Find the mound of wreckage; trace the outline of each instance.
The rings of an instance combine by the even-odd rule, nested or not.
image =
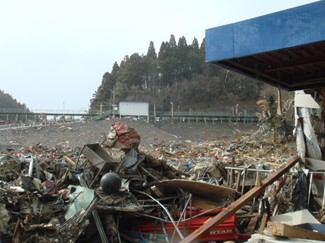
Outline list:
[[[136,130],[122,123],[115,123],[107,133],[106,139],[101,144],[87,144],[80,148],[72,148],[63,143],[52,148],[43,146],[23,147],[18,150],[8,149],[0,154],[0,177],[1,209],[0,226],[1,242],[222,242],[320,242],[325,240],[324,224],[325,220],[324,201],[324,163],[318,158],[305,157],[301,147],[298,147],[298,156],[291,152],[285,144],[273,144],[267,134],[260,137],[246,136],[241,140],[229,145],[221,142],[196,144],[190,143],[155,144],[152,151],[146,153],[139,151],[140,137]],[[306,143],[312,144],[313,139],[301,130],[298,138],[304,134]],[[308,120],[306,115],[300,120],[306,128]],[[309,164],[312,169],[306,169],[305,164]]]

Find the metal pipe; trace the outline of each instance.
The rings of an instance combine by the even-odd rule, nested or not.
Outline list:
[[[318,171],[313,172],[309,171],[308,174],[310,174],[311,178],[310,179],[309,191],[308,198],[308,206],[310,202],[310,195],[312,190],[311,186],[312,188],[313,175],[316,174],[323,175],[325,178],[325,173],[323,172],[316,172]],[[323,192],[322,208],[323,209],[325,209],[325,185],[324,183]]]
[[[183,220],[181,222],[191,221],[193,219],[197,218],[215,210],[217,210],[221,208],[225,207],[225,205],[221,205],[223,206],[217,208],[213,208],[196,215],[192,216],[192,210],[190,210],[190,217]],[[172,223],[172,221],[161,218],[154,216],[142,213],[136,212],[133,213],[136,215],[137,215],[150,218],[161,221],[167,223]],[[191,201],[190,204],[191,206]]]
[[[108,240],[102,224],[97,211],[95,210],[97,209],[93,209],[92,212],[91,212],[94,219],[95,223],[96,226],[101,239],[102,243],[106,243],[110,242]]]
[[[162,227],[165,237],[166,242],[169,243],[170,242],[168,236],[165,226],[163,222],[161,222]],[[173,242],[172,240],[171,242]]]
[[[33,169],[34,165],[34,160],[32,156],[31,158],[31,162],[30,160],[29,166],[28,175],[31,176],[32,176]]]
[[[324,182],[323,196],[322,209],[324,209],[325,207],[325,184]],[[325,177],[325,172],[324,175]]]
[[[224,168],[231,170],[240,170],[244,171],[243,170],[247,171],[262,172],[267,172],[269,173],[274,171],[272,170],[257,169],[253,168],[239,167],[233,167],[227,166]]]
[[[244,191],[246,176],[246,170],[244,170],[243,173],[243,179],[242,183],[243,181],[242,185],[242,189],[241,194],[244,195]]]
[[[122,243],[121,238],[119,231],[120,230],[117,230],[117,234],[119,243]],[[119,214],[117,217],[117,229],[119,229]]]
[[[308,201],[307,205],[309,206],[310,202],[310,200],[312,189],[313,175],[313,173],[311,173],[310,176],[309,188],[308,193]]]
[[[230,187],[231,187],[230,180],[230,173],[231,175],[230,171],[234,171],[228,168],[226,168],[227,170],[227,186]]]
[[[177,226],[176,226],[175,222],[169,212],[166,207],[163,206],[160,202],[150,195],[144,192],[140,191],[135,191],[139,193],[147,196],[153,200],[161,206],[164,210],[170,219],[173,224],[174,227],[178,233],[181,239],[184,239],[184,237]]]
[[[189,194],[189,197],[184,206],[184,208],[181,214],[177,223],[177,228],[178,226],[182,220],[183,216],[186,212],[187,207],[192,198],[192,194]],[[173,242],[175,233],[175,229],[172,236],[171,242]],[[187,217],[184,217],[184,221],[186,218]]]
[[[324,172],[316,171],[310,171],[307,173],[312,174],[316,174],[325,175],[325,173]]]

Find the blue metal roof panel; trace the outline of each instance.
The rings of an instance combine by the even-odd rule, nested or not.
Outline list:
[[[232,24],[217,27],[206,30],[206,61],[211,62],[256,54],[276,50],[292,47],[325,40],[325,1],[321,1],[263,16],[247,20]]]
[[[213,60],[217,54],[219,59],[223,59],[231,57],[233,57],[234,53],[234,42],[233,25],[226,25],[218,28],[215,28],[206,30],[206,36],[210,36],[204,41],[206,41],[205,45],[209,47],[209,51],[206,51],[206,59],[209,60]]]

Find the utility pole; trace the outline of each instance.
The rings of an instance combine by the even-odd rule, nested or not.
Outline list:
[[[154,124],[156,121],[156,104],[154,104]]]
[[[172,124],[173,122],[173,115],[174,117],[173,110],[173,102],[170,102],[171,106],[171,112]]]
[[[115,103],[115,86],[112,90],[112,117],[115,118],[115,106],[116,108]]]

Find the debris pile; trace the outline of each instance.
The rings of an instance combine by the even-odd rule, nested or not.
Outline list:
[[[178,242],[205,241],[248,240],[255,232],[263,233],[266,227],[273,235],[275,224],[270,223],[273,216],[304,209],[312,205],[315,219],[324,222],[324,212],[311,195],[310,186],[306,186],[306,176],[298,167],[299,159],[291,159],[295,155],[288,146],[272,144],[266,135],[263,139],[256,140],[257,135],[245,137],[241,140],[231,144],[220,143],[185,143],[155,144],[152,151],[139,151],[140,137],[136,130],[122,123],[115,123],[111,127],[102,143],[87,144],[82,147],[71,148],[65,143],[52,148],[40,146],[24,147],[18,150],[7,149],[0,154],[0,213],[0,242],[97,242]]]

